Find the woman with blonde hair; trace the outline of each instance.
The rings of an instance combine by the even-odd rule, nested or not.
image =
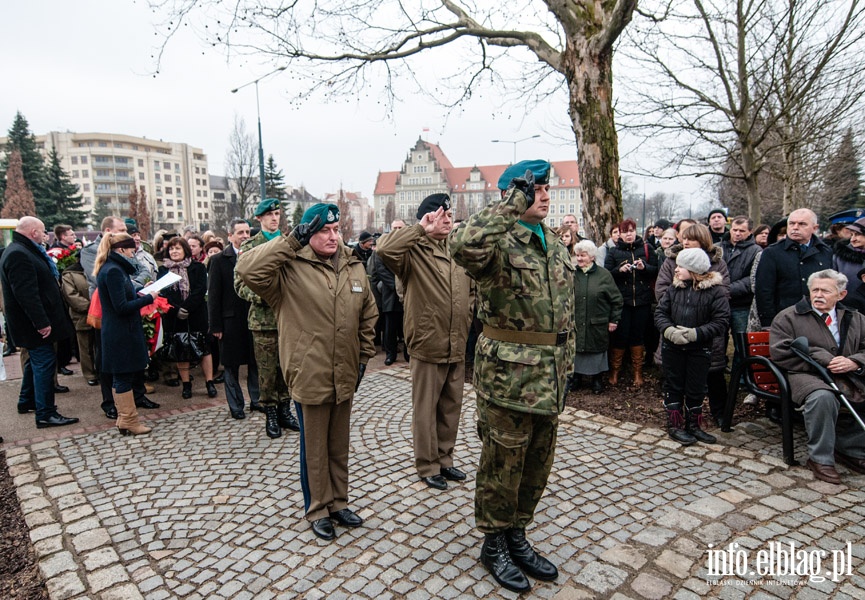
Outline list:
[[[97,281],[97,287],[102,310],[101,333],[101,372],[113,375],[112,387],[117,413],[117,427],[122,435],[138,435],[150,433],[151,429],[140,422],[134,399],[133,382],[135,376],[147,369],[149,357],[139,309],[153,303],[157,294],[137,296],[129,277],[137,272],[134,263],[135,239],[125,233],[106,233],[100,243],[96,256],[93,274]]]

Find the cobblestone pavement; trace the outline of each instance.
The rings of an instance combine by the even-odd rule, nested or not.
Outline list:
[[[477,561],[482,536],[473,527],[473,484],[478,453],[473,395],[467,397],[456,452],[457,464],[469,473],[469,482],[435,493],[420,482],[414,472],[410,434],[410,388],[406,368],[393,368],[367,375],[353,409],[350,504],[366,521],[355,531],[338,527],[339,539],[329,544],[314,537],[302,515],[302,497],[298,479],[298,437],[292,433],[272,442],[264,436],[260,413],[242,421],[231,420],[223,406],[158,419],[150,437],[124,438],[111,429],[9,448],[6,457],[52,599],[283,598],[475,598],[516,597],[498,587]],[[782,465],[778,439],[759,435],[759,425],[741,427],[714,446],[679,447],[660,431],[570,410],[562,415],[556,463],[529,539],[561,568],[558,582],[534,582],[530,597],[563,599],[602,598],[862,598],[865,587],[865,479],[839,468],[846,485],[835,486],[815,481],[806,469]],[[752,577],[758,554],[777,542],[800,551],[827,551],[817,574],[833,569],[842,574],[818,583],[806,577]],[[729,562],[747,558],[740,576],[708,578],[707,549],[727,550],[734,543]],[[796,571],[817,567],[814,553]],[[801,434],[797,440],[797,458],[804,458]]]

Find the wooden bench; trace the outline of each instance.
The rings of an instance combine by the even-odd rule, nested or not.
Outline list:
[[[788,382],[784,373],[769,359],[769,332],[733,333],[734,344],[740,349],[740,355],[747,357],[732,370],[729,390],[721,425],[722,432],[731,432],[732,419],[739,390],[743,385],[746,391],[768,402],[780,405],[783,452],[783,458],[787,465],[798,465],[794,458],[793,437],[793,406]]]

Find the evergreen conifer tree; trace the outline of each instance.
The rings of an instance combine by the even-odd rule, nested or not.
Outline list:
[[[53,147],[49,155],[45,182],[47,199],[45,212],[40,212],[40,217],[46,224],[66,223],[75,228],[85,225],[88,217],[87,213],[82,210],[83,202],[83,197],[79,192],[79,187],[71,182],[69,176],[61,166],[59,155]]]
[[[277,167],[273,155],[269,155],[265,165],[265,189],[266,197],[271,198],[276,198],[283,202],[287,197],[283,171]]]
[[[827,215],[839,211],[863,206],[861,172],[859,164],[853,131],[849,128],[845,133],[834,156],[826,166],[824,181],[824,195],[823,212]]]
[[[13,149],[9,154],[5,176],[5,202],[0,214],[1,218],[19,219],[25,216],[35,216],[36,213],[33,196],[23,176],[21,152],[17,149]]]
[[[292,218],[292,226],[295,227],[301,222],[303,216],[304,210],[302,203],[298,202],[295,206],[294,212]]]
[[[9,166],[11,151],[17,149],[20,154],[22,175],[32,195],[36,208],[36,216],[51,212],[50,205],[45,193],[45,176],[46,168],[44,159],[40,153],[35,137],[29,130],[29,124],[26,119],[21,113],[17,112],[7,136],[6,155],[0,161],[0,202],[5,202],[5,190],[7,183],[6,172]]]

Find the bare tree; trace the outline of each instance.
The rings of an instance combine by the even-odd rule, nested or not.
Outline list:
[[[503,102],[514,101],[521,111],[552,95],[566,101],[577,148],[586,228],[603,231],[620,216],[619,153],[613,114],[612,69],[614,43],[631,19],[637,0],[524,0],[518,3],[437,1],[407,2],[400,0],[296,0],[288,3],[277,0],[185,0],[151,0],[150,5],[167,16],[162,28],[166,43],[179,28],[191,24],[209,44],[225,48],[227,52],[269,57],[277,68],[289,67],[294,79],[302,78],[309,86],[293,85],[302,99],[321,91],[329,98],[360,95],[363,88],[376,88],[388,111],[405,91],[426,93],[452,109],[486,88]],[[515,23],[525,24],[523,30],[514,28]],[[433,72],[439,82],[429,82]]]
[[[684,175],[711,175],[740,179],[746,192],[749,216],[759,223],[761,215],[760,173],[774,159],[785,187],[783,204],[788,207],[803,195],[797,178],[806,167],[819,168],[813,152],[830,126],[846,120],[865,88],[865,77],[858,65],[865,22],[857,0],[649,0],[639,7],[643,16],[628,32],[627,56],[638,66],[626,83],[629,115],[620,121],[626,126],[666,145],[668,171]]]
[[[226,154],[225,164],[226,176],[229,180],[235,182],[237,189],[237,201],[232,208],[237,214],[227,215],[233,218],[237,216],[244,218],[250,217],[251,204],[259,190],[258,161],[257,143],[251,133],[247,133],[244,119],[235,115],[234,125],[229,138],[229,148]]]

